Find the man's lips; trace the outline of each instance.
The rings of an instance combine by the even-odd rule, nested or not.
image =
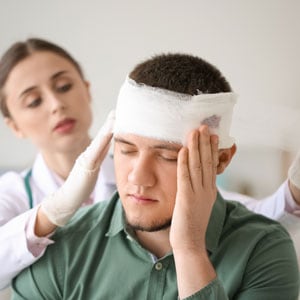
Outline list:
[[[67,118],[69,119],[65,119],[57,123],[55,127],[54,126],[54,131],[62,133],[66,133],[70,132],[73,128],[76,122],[74,119]]]
[[[129,197],[133,200],[139,203],[150,203],[157,202],[158,200],[147,197],[147,196],[135,194],[129,194]]]

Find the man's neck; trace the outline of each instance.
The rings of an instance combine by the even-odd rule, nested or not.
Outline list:
[[[136,231],[135,233],[137,238],[139,242],[144,248],[148,250],[157,257],[160,258],[171,252],[171,247],[169,239],[169,227],[168,229],[152,232],[140,231]]]

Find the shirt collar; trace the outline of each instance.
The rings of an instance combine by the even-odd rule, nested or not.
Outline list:
[[[122,206],[118,193],[115,193],[113,197],[110,201],[115,201],[117,202],[115,206],[114,213],[113,213],[109,228],[106,234],[106,236],[114,236],[116,235],[125,228],[124,223],[123,209]]]
[[[225,220],[226,214],[226,203],[218,191],[217,198],[214,204],[211,215],[207,230],[206,237],[206,246],[208,251],[212,253],[217,249],[221,235]],[[118,193],[115,193],[113,199],[110,201],[117,201],[110,225],[108,230],[105,236],[114,236],[125,229],[125,224],[122,205]]]
[[[218,191],[217,196],[217,198],[214,204],[209,222],[206,234],[206,247],[208,251],[212,253],[213,252],[217,249],[221,235],[224,225],[226,214],[226,203]]]

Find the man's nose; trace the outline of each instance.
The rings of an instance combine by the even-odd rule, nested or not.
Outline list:
[[[136,185],[146,187],[150,187],[154,185],[156,180],[155,177],[156,179],[154,168],[153,160],[145,155],[140,154],[137,158],[136,158],[134,162],[131,170],[128,177],[128,181],[133,184]]]

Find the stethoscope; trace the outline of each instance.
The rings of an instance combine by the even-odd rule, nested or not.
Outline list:
[[[30,185],[30,180],[32,173],[32,169],[30,169],[27,173],[24,179],[24,181],[26,192],[28,196],[29,208],[32,209],[33,207],[33,202],[32,191]]]

